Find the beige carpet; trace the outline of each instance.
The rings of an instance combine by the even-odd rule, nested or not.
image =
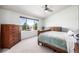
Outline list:
[[[51,49],[41,46],[38,45],[37,42],[38,37],[32,37],[34,38],[25,39],[20,42],[14,46],[10,49],[3,51],[3,53],[53,53],[53,51]]]

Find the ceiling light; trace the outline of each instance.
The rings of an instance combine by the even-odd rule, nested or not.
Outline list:
[[[45,10],[45,12],[48,12],[48,10]]]

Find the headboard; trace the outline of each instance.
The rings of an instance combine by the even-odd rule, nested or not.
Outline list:
[[[51,27],[51,29],[50,27],[51,31],[62,31],[62,27]]]

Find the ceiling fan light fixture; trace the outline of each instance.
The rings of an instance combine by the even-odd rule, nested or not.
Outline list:
[[[48,10],[45,10],[45,12],[48,12]]]
[[[45,12],[52,12],[54,10],[52,10],[47,6],[49,5],[45,5],[45,10],[44,8]]]

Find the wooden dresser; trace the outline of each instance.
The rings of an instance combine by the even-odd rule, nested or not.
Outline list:
[[[19,25],[9,24],[2,24],[1,26],[1,30],[2,42],[2,48],[10,48],[20,41],[21,41],[21,35],[20,26]]]

